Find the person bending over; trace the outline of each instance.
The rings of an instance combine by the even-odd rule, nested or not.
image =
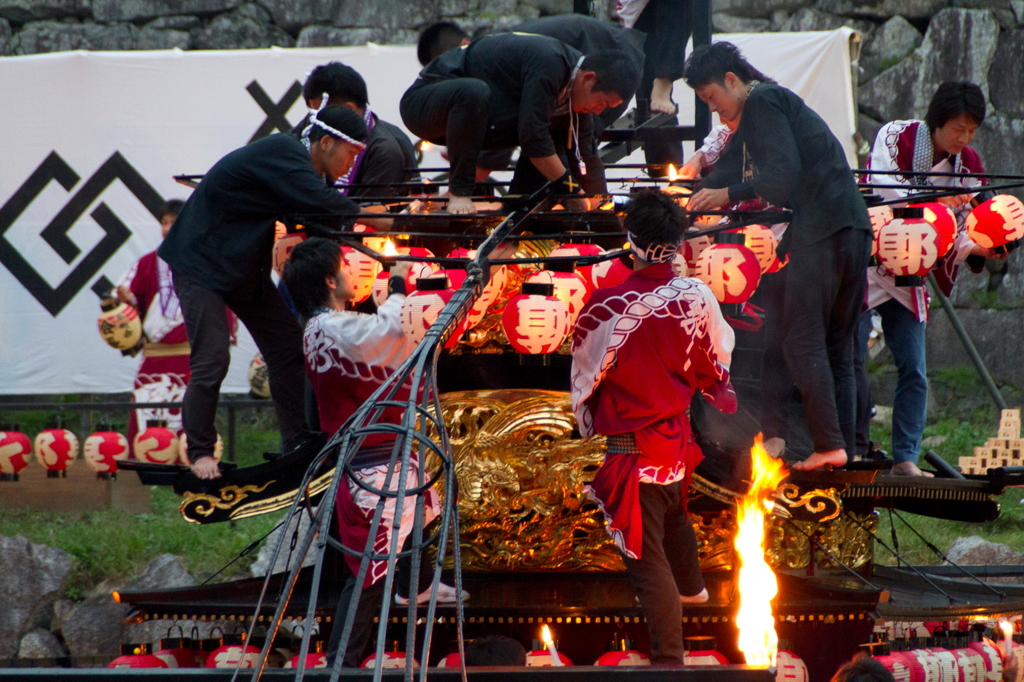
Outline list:
[[[735,338],[709,288],[697,279],[675,277],[671,265],[688,223],[680,208],[667,196],[656,191],[640,192],[627,206],[624,225],[634,254],[634,272],[620,285],[596,290],[578,317],[572,348],[571,396],[573,408],[582,437],[607,435],[608,450],[603,464],[587,491],[605,515],[607,530],[618,547],[648,623],[653,664],[683,664],[682,604],[706,602],[709,597],[701,576],[695,534],[683,506],[689,479],[703,456],[693,437],[688,410],[694,392],[701,391],[712,405],[731,413],[738,407],[727,373]]]

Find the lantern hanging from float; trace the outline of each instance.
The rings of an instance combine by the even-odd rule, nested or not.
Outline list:
[[[19,480],[20,473],[29,463],[33,450],[32,443],[26,434],[19,432],[19,425],[0,425],[0,482],[15,482]]]
[[[315,651],[308,652],[306,657],[305,668],[326,668],[328,663],[327,655],[324,650],[324,644],[322,640],[314,641]],[[287,669],[293,669],[299,667],[301,659],[301,653],[290,658],[283,667]]]
[[[416,290],[406,297],[401,309],[400,316],[402,328],[405,334],[417,343],[422,341],[428,329],[434,324],[443,308],[450,300],[455,292],[450,288],[447,276],[443,275],[439,277],[425,277],[418,280]],[[452,333],[444,347],[451,348],[455,346],[468,328],[468,318],[464,318]]]
[[[457,668],[461,667],[461,657],[458,651],[447,655],[438,661],[436,667],[441,668]]]
[[[401,642],[398,640],[391,640],[388,644],[387,650],[384,653],[381,667],[385,669],[405,668],[407,660],[407,653],[401,650]],[[366,669],[372,669],[378,666],[375,652],[363,660],[360,667]],[[419,668],[419,663],[414,658],[413,663],[413,668]]]
[[[761,274],[765,274],[771,271],[772,267],[778,264],[777,251],[778,241],[774,234],[767,226],[755,224],[737,230],[745,236],[744,245],[754,253],[758,260]]]
[[[531,650],[526,653],[526,667],[565,667],[573,665],[572,661],[563,653],[558,650],[558,641],[553,638],[548,627],[545,624],[542,628],[542,639],[533,639]]]
[[[804,661],[798,656],[788,649],[788,645],[780,640],[779,649],[776,655],[776,682],[809,682],[809,676],[808,669]]]
[[[221,646],[210,653],[206,660],[205,668],[254,668],[258,666],[261,650],[244,642],[244,634],[223,634],[221,641]]]
[[[979,246],[1001,250],[1007,252],[1017,247],[1024,236],[1024,204],[1016,196],[1001,194],[992,198],[973,209],[967,218],[965,224],[969,237]]]
[[[159,649],[152,654],[163,661],[168,668],[196,668],[201,667],[201,661],[187,644],[185,639],[181,637],[168,637],[159,639]]]
[[[686,238],[683,243],[682,251],[691,275],[696,271],[698,261],[703,252],[712,245],[711,238],[709,235],[700,235],[702,236]]]
[[[753,294],[760,282],[761,271],[759,259],[751,250],[741,244],[727,243],[717,243],[704,250],[698,260],[694,275],[709,287],[719,302],[723,304],[735,304],[745,302]],[[744,235],[735,235],[742,239]],[[726,236],[722,234],[719,238]]]
[[[873,257],[877,256],[879,234],[882,228],[892,220],[893,216],[893,209],[888,205],[878,205],[867,208],[873,233],[871,256]]]
[[[390,271],[382,269],[375,277],[372,287],[372,297],[375,305],[380,308],[387,299],[388,295],[388,284],[390,277]]]
[[[939,258],[946,256],[952,249],[956,240],[958,228],[955,214],[949,207],[938,202],[931,202],[920,204],[912,204],[910,208],[922,208],[924,219],[935,227],[940,239]]]
[[[168,428],[166,420],[147,420],[146,429],[136,435],[132,445],[132,449],[135,459],[141,462],[149,462],[159,464],[174,464],[180,457],[178,438],[174,432]]]
[[[272,268],[279,277],[283,277],[283,273],[285,265],[295,247],[307,239],[307,235],[303,232],[291,232],[284,235],[277,239],[274,243],[272,253]]]
[[[579,257],[600,255],[606,252],[599,245],[591,244],[564,243],[552,251],[548,256],[555,257]],[[578,266],[574,269],[583,279],[587,285],[589,293],[598,286],[594,278],[593,271],[596,265],[588,265],[584,266]]]
[[[938,637],[929,637],[926,641],[927,650],[936,660],[940,667],[940,679],[952,682],[959,682],[959,671],[956,657],[950,650],[943,646],[945,639]]]
[[[710,666],[728,665],[729,661],[724,655],[717,651],[717,639],[712,636],[693,636],[684,638],[684,665]]]
[[[555,352],[567,338],[570,329],[568,308],[554,294],[554,285],[545,283],[529,282],[523,284],[522,292],[507,303],[502,318],[502,327],[512,347],[518,352],[526,354],[547,354]]]
[[[257,353],[254,357],[249,366],[247,375],[250,388],[250,395],[255,398],[268,399],[271,397],[269,381],[269,374],[268,369],[261,353]]]
[[[901,656],[895,655],[891,652],[888,644],[884,643],[879,643],[880,646],[874,649],[873,657],[890,671],[893,675],[895,682],[911,682],[911,672],[906,662]]]
[[[576,272],[572,262],[556,262],[548,265],[547,269],[535,272],[525,280],[530,283],[551,283],[554,288],[554,294],[566,307],[569,313],[569,321],[570,327],[574,325],[577,317],[589,298],[590,292],[583,277]]]
[[[66,477],[66,471],[77,457],[79,450],[79,442],[77,436],[70,431],[62,428],[56,422],[37,435],[34,441],[34,453],[37,460],[47,471],[47,478],[61,478]]]
[[[97,319],[97,323],[100,334],[108,345],[121,351],[123,355],[130,355],[142,340],[142,321],[135,307],[115,299],[107,299],[101,305],[101,313]]]
[[[984,661],[986,672],[985,682],[1001,682],[1003,665],[999,650],[989,638],[980,636],[980,633],[972,632],[972,636],[980,637],[976,640],[969,642],[967,646],[978,653]],[[983,682],[980,678],[978,682]]]
[[[373,258],[351,247],[342,246],[341,250],[345,261],[348,266],[354,293],[353,303],[358,304],[363,302],[369,298],[373,291],[373,285],[376,278],[382,269],[381,264]]]
[[[87,437],[83,444],[83,456],[87,465],[97,474],[97,478],[108,479],[114,478],[118,468],[117,462],[128,458],[131,452],[130,446],[127,438],[107,425],[98,425],[96,432]]]
[[[616,286],[623,283],[633,271],[631,266],[623,262],[624,257],[620,257],[602,261],[592,266],[591,273],[591,277],[595,288],[602,288]],[[625,258],[629,258],[628,254]]]
[[[594,666],[651,666],[650,660],[647,656],[635,649],[635,643],[631,640],[618,638],[606,644],[606,652],[595,661]]]
[[[120,645],[120,649],[121,655],[116,658],[107,665],[107,668],[168,668],[167,663],[151,653],[152,649],[150,644],[146,643],[138,644],[124,644]]]
[[[178,451],[179,453],[178,460],[181,465],[189,466],[191,463],[187,453],[188,446],[186,433],[182,432],[178,437],[179,445]],[[224,449],[224,442],[221,435],[217,433],[217,438],[214,446],[213,455],[214,460],[218,462],[222,460]]]
[[[893,210],[893,219],[880,229],[878,244],[878,258],[882,266],[895,277],[895,285],[900,286],[922,286],[924,278],[937,262],[940,250],[940,240],[936,228],[924,218],[923,208],[898,208]]]
[[[491,267],[490,277],[482,289],[481,294],[474,302],[467,315],[467,329],[471,329],[482,321],[490,306],[494,304],[508,283],[509,275],[508,267],[504,265]],[[454,269],[447,270],[451,289],[456,290],[461,287],[466,277],[466,272],[464,268]],[[449,254],[449,258],[475,258],[477,251],[460,248],[455,248]]]
[[[406,288],[409,293],[416,287],[416,281],[421,277],[430,277],[441,268],[438,264],[430,262],[424,262],[412,261],[409,273],[406,278]],[[398,252],[406,255],[421,258],[435,258],[434,254],[428,249],[420,247],[399,247]]]

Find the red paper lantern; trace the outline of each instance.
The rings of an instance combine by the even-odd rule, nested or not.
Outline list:
[[[585,256],[591,256],[603,254],[605,251],[599,246],[592,244],[584,244],[566,243],[553,250],[549,255],[552,257]],[[576,271],[582,276],[588,287],[589,291],[599,287],[594,278],[593,271],[596,265],[576,266]]]
[[[363,302],[369,298],[372,293],[374,281],[382,269],[382,265],[376,260],[352,247],[342,246],[341,248],[344,260],[348,266],[351,280],[355,294],[353,302],[357,304]]]
[[[183,465],[187,466],[191,464],[191,460],[189,458],[187,452],[188,447],[186,434],[183,432],[178,436],[179,444],[179,454],[178,461]],[[215,461],[220,462],[223,456],[224,444],[222,436],[218,433],[213,452],[213,457]]]
[[[878,251],[878,240],[881,229],[893,219],[893,212],[891,206],[887,205],[873,206],[868,208],[868,212],[871,223],[873,234],[871,256],[876,256]]]
[[[122,644],[120,647],[121,655],[113,660],[107,667],[110,668],[167,668],[168,666],[165,661],[151,654],[151,645],[147,643],[142,644]]]
[[[0,429],[0,481],[19,481],[19,474],[27,465],[32,452],[32,444],[27,435],[19,431],[17,426],[3,425]]]
[[[894,218],[880,229],[878,244],[878,259],[885,268],[896,277],[896,286],[919,286],[923,284],[923,278],[935,265],[940,253],[940,239],[935,227],[924,219],[922,208],[894,209]]]
[[[759,262],[761,274],[769,272],[778,262],[776,254],[778,240],[768,227],[763,225],[750,225],[739,230],[744,236],[745,240],[744,245],[754,253]]]
[[[635,650],[630,649],[621,651],[610,651],[601,655],[594,664],[596,666],[647,666],[651,665],[650,660],[647,656],[640,652]]]
[[[51,478],[64,477],[67,469],[78,456],[79,448],[79,441],[73,432],[57,427],[51,427],[39,433],[34,440],[34,451],[36,459],[47,469],[47,476]]]
[[[568,309],[553,293],[554,285],[528,282],[523,284],[522,293],[512,298],[506,306],[502,318],[502,327],[512,346],[517,352],[529,354],[545,354],[555,352],[567,338],[570,326]]]
[[[569,322],[572,326],[580,312],[589,298],[590,292],[585,280],[581,275],[572,270],[566,271],[551,270],[538,271],[528,277],[526,282],[533,283],[548,283],[554,285],[554,294],[567,308],[569,312]]]
[[[684,240],[682,247],[682,252],[691,273],[696,270],[698,261],[703,252],[712,245],[710,236],[706,235],[696,237],[691,237]]]
[[[980,654],[972,649],[963,647],[950,650],[956,660],[959,672],[958,682],[981,682],[985,679],[987,670],[984,659]]]
[[[162,464],[174,464],[180,457],[178,437],[166,425],[166,421],[158,420],[147,420],[147,428],[135,436],[133,444],[133,454],[138,461]]]
[[[375,305],[380,308],[387,299],[388,295],[388,283],[390,276],[390,271],[386,270],[382,270],[375,277],[372,287],[372,297]]]
[[[776,682],[809,682],[809,677],[808,668],[803,660],[791,651],[784,649],[778,649],[776,657]]]
[[[98,431],[89,436],[85,441],[83,447],[83,455],[87,465],[100,477],[110,477],[117,472],[117,461],[129,458],[130,448],[127,438],[122,434],[112,430],[108,426],[100,425]]]
[[[959,682],[959,670],[956,656],[949,650],[941,646],[932,646],[927,649],[937,660],[940,667],[940,677],[942,682]]]
[[[271,397],[269,381],[269,372],[262,355],[258,353],[252,360],[248,369],[247,379],[250,387],[250,392],[253,397],[267,399]]]
[[[325,644],[323,640],[313,640],[313,650],[308,652],[306,657],[305,668],[326,668],[328,663],[327,656],[325,652]],[[287,660],[283,667],[289,669],[298,668],[300,664],[301,654],[297,654]]]
[[[989,638],[983,638],[981,641],[969,642],[968,647],[980,654],[984,662],[986,670],[985,681],[979,677],[979,682],[1001,682],[1002,678],[1002,670],[1003,666],[1001,657],[998,649]]]
[[[137,346],[142,338],[142,322],[136,308],[126,303],[115,301],[101,305],[101,313],[97,320],[99,332],[108,345],[126,354]]]
[[[684,665],[729,665],[728,659],[717,650],[717,639],[712,636],[694,636],[684,638]]]
[[[528,652],[526,656],[526,667],[554,667],[552,658],[549,652],[545,649],[535,649]],[[559,659],[563,666],[573,666],[572,661],[564,654],[560,651],[555,650]]]
[[[874,658],[884,665],[893,675],[896,682],[911,682],[911,678],[910,671],[902,657],[891,654],[876,656]]]
[[[400,318],[403,331],[417,343],[422,341],[427,331],[436,320],[441,311],[455,293],[448,286],[448,280],[446,276],[441,277],[419,278],[416,291],[406,297],[401,309]],[[468,318],[464,318],[452,334],[445,346],[447,348],[453,348],[468,328]]]
[[[938,202],[912,204],[911,208],[922,208],[924,212],[923,216],[926,221],[933,225],[938,233],[940,241],[939,258],[947,255],[954,246],[958,231],[956,217],[952,210],[947,206]]]
[[[261,650],[253,646],[244,643],[244,636],[236,634],[225,634],[222,639],[222,645],[210,653],[206,660],[205,668],[254,668],[258,666]]]
[[[161,648],[152,655],[164,661],[168,668],[195,668],[202,667],[202,662],[191,648],[187,647],[184,639],[179,637],[173,638],[162,638],[159,643]]]
[[[461,668],[461,657],[458,651],[447,655],[438,662],[436,667],[443,668]]]
[[[965,224],[969,237],[980,246],[988,248],[996,248],[1006,246],[1024,237],[1024,205],[1021,200],[1011,195],[998,195],[973,209],[967,218]]]
[[[753,294],[759,284],[761,274],[760,263],[756,255],[747,247],[737,244],[715,244],[705,250],[698,260],[694,275],[705,283],[712,291],[719,303],[743,303]]]
[[[490,306],[496,301],[508,283],[508,269],[506,265],[492,266],[489,280],[482,289],[481,295],[476,299],[467,316],[467,329],[471,329],[481,322]],[[448,270],[447,273],[453,290],[461,288],[466,276],[465,268]],[[457,248],[448,253],[450,258],[474,258],[477,251]]]
[[[307,239],[306,233],[295,232],[293,233],[287,233],[276,240],[273,246],[272,255],[272,267],[279,277],[283,277],[284,266],[296,246]]]
[[[615,258],[594,264],[591,270],[591,277],[595,288],[602,288],[616,286],[624,282],[629,276],[633,270],[628,266],[623,263],[621,258]]]
[[[406,280],[406,285],[407,291],[412,291],[416,286],[416,281],[421,277],[430,277],[440,269],[439,265],[435,263],[428,263],[412,261],[412,266]],[[402,247],[398,249],[399,253],[420,258],[433,258],[434,254],[428,249],[420,247]]]
[[[387,669],[406,668],[407,656],[406,652],[400,651],[386,651],[383,656],[383,661],[382,668]],[[366,658],[362,663],[360,667],[366,669],[377,668],[376,655],[374,652]],[[414,658],[413,663],[413,667],[418,668],[419,664]]]

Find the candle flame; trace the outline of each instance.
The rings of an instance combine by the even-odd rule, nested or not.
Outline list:
[[[1012,623],[1006,620],[999,620],[999,626],[1003,633],[1005,637],[1009,638],[1012,637],[1014,631],[1014,627]]]
[[[669,181],[675,181],[679,179],[679,175],[677,170],[673,164],[669,164],[668,168],[668,172],[667,176]]]
[[[426,140],[420,140],[420,147],[421,151],[427,151],[433,148],[433,144]]]
[[[542,640],[546,647],[553,643],[549,627],[546,624],[542,626],[541,635]]]
[[[384,243],[383,254],[386,256],[395,256],[400,255],[395,245],[391,239],[387,238]]]
[[[765,515],[775,507],[770,497],[787,474],[782,461],[774,459],[765,451],[760,433],[751,448],[752,466],[752,480],[749,490],[736,507],[738,532],[734,543],[740,569],[738,573],[739,608],[736,619],[739,632],[738,645],[749,665],[775,666],[778,642],[771,602],[778,593],[777,577],[764,559]]]

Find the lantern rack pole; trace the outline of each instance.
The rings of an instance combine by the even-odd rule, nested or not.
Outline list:
[[[1024,181],[1012,183],[1006,183],[998,185],[990,185],[967,188],[954,188],[947,190],[937,191],[919,194],[916,195],[912,194],[904,197],[882,201],[871,204],[871,206],[889,205],[906,203],[911,202],[919,203],[944,197],[985,192],[990,193],[1002,190],[1024,187]]]

